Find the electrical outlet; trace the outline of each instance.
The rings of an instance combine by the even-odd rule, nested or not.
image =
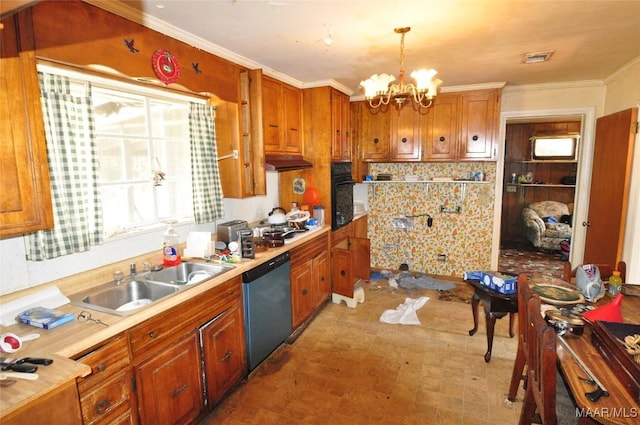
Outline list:
[[[442,262],[446,262],[448,257],[447,254],[442,254],[442,253],[437,255],[437,260]]]

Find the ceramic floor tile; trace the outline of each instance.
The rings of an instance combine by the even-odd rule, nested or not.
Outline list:
[[[365,291],[365,302],[354,309],[329,303],[292,345],[282,345],[202,421],[201,425],[217,424],[306,425],[324,424],[457,425],[496,425],[517,423],[521,402],[508,403],[506,397],[518,340],[508,337],[508,319],[497,321],[491,362],[485,363],[483,357],[487,348],[483,314],[479,315],[480,325],[477,333],[472,337],[467,332],[474,326],[469,305],[459,294],[453,300],[439,300],[439,292],[426,290],[392,290],[380,283],[361,283]],[[380,323],[379,319],[384,310],[395,309],[408,297],[429,296],[429,301],[416,313],[421,323],[417,326]],[[464,284],[460,284],[460,294],[465,294]]]

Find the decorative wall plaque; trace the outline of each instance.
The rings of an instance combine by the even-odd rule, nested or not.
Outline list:
[[[152,63],[153,69],[157,77],[165,84],[170,84],[178,81],[180,77],[180,67],[178,61],[171,53],[164,49],[157,49],[152,57]]]

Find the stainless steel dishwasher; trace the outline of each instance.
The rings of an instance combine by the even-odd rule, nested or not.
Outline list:
[[[290,256],[288,251],[252,269],[243,273],[243,291],[248,363],[249,370],[253,370],[279,346],[292,333],[291,308],[290,270]]]

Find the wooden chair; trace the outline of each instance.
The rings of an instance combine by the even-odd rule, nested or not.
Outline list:
[[[520,381],[524,382],[523,386],[526,390],[527,373],[524,366],[528,364],[528,340],[526,331],[528,320],[527,306],[529,298],[533,296],[534,294],[529,285],[528,280],[525,275],[521,274],[518,277],[517,287],[518,299],[518,344],[517,353],[512,373],[508,396],[509,401],[515,401]]]
[[[602,281],[607,281],[610,276],[614,270],[619,270],[623,282],[626,282],[626,263],[623,261],[619,261],[616,268],[614,268],[610,265],[606,264],[595,264],[596,267],[598,267]],[[575,276],[576,272],[575,268],[571,268],[571,263],[567,261],[563,265],[563,280],[570,283]]]
[[[557,371],[556,334],[554,329],[547,324],[541,314],[541,302],[539,296],[535,295],[529,298],[527,305],[528,322],[526,326],[528,347],[527,382],[525,395],[518,425],[530,425],[534,420],[539,419],[543,425],[557,425],[556,406],[556,375]]]

